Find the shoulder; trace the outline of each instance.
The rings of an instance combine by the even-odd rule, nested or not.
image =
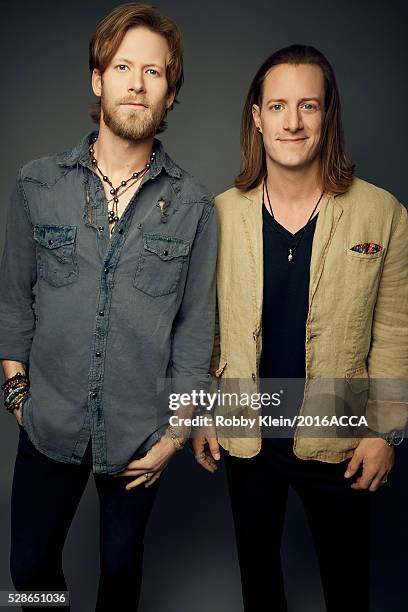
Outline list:
[[[33,182],[43,186],[51,186],[57,182],[68,170],[61,164],[68,152],[61,153],[34,159],[29,161],[22,166],[19,173],[19,178],[23,181]]]
[[[343,196],[345,200],[357,205],[359,209],[363,208],[370,213],[378,213],[396,215],[401,215],[401,208],[405,208],[393,194],[377,186],[357,177],[355,177],[347,193]]]
[[[178,191],[181,198],[185,203],[189,202],[194,203],[200,202],[207,203],[212,206],[214,202],[214,195],[198,180],[191,174],[176,164],[175,167],[179,172],[180,177],[173,182],[173,188]]]
[[[229,189],[216,196],[215,201],[215,206],[217,213],[222,214],[228,214],[232,210],[237,210],[237,208],[244,204],[248,204],[249,199],[246,194],[242,191],[234,187]]]

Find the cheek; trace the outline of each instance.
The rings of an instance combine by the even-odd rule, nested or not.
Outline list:
[[[321,133],[322,129],[322,121],[320,117],[314,117],[312,118],[310,117],[308,122],[307,123],[310,131],[316,138],[320,138]]]

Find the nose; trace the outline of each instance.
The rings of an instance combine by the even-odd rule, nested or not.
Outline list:
[[[303,129],[303,124],[300,110],[297,106],[296,108],[287,108],[285,114],[284,123],[283,128],[290,132],[296,132],[299,130]]]
[[[134,69],[130,74],[128,86],[128,91],[135,93],[140,93],[145,91],[144,75],[142,70],[138,70]]]

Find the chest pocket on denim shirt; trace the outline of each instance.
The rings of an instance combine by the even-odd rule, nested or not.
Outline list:
[[[134,280],[134,287],[153,297],[166,295],[175,292],[178,287],[183,266],[190,249],[190,245],[188,242],[172,236],[156,234],[149,234],[145,233],[143,236],[143,251],[139,258],[138,264]]]
[[[39,266],[39,271],[40,277],[56,288],[75,282],[78,278],[78,266],[75,249],[76,243],[76,226],[50,225],[38,224],[34,226],[34,239],[37,243],[37,255]]]

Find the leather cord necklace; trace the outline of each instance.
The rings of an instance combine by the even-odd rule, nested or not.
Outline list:
[[[118,210],[118,206],[119,197],[138,180],[143,177],[146,172],[150,169],[155,157],[155,151],[152,152],[149,162],[147,162],[142,170],[135,172],[126,180],[122,180],[119,186],[115,188],[107,175],[104,174],[99,167],[94,152],[94,146],[98,137],[94,137],[93,141],[89,148],[89,152],[91,157],[91,161],[102,177],[103,181],[107,182],[110,187],[110,193],[113,197],[108,202],[109,204],[113,199],[113,207],[110,211],[108,208],[108,220],[109,224],[115,224],[119,221]],[[133,182],[128,185],[131,180]]]
[[[288,255],[287,257],[289,262],[293,261],[294,256],[294,252],[298,247],[305,231],[307,226],[309,223],[321,200],[324,194],[324,190],[320,196],[307,222],[303,228],[297,241],[292,247],[288,249]],[[275,219],[270,201],[267,185],[267,177],[265,177],[263,185],[262,204],[265,205],[264,196],[264,192],[266,192],[268,203],[269,210],[273,219]]]

